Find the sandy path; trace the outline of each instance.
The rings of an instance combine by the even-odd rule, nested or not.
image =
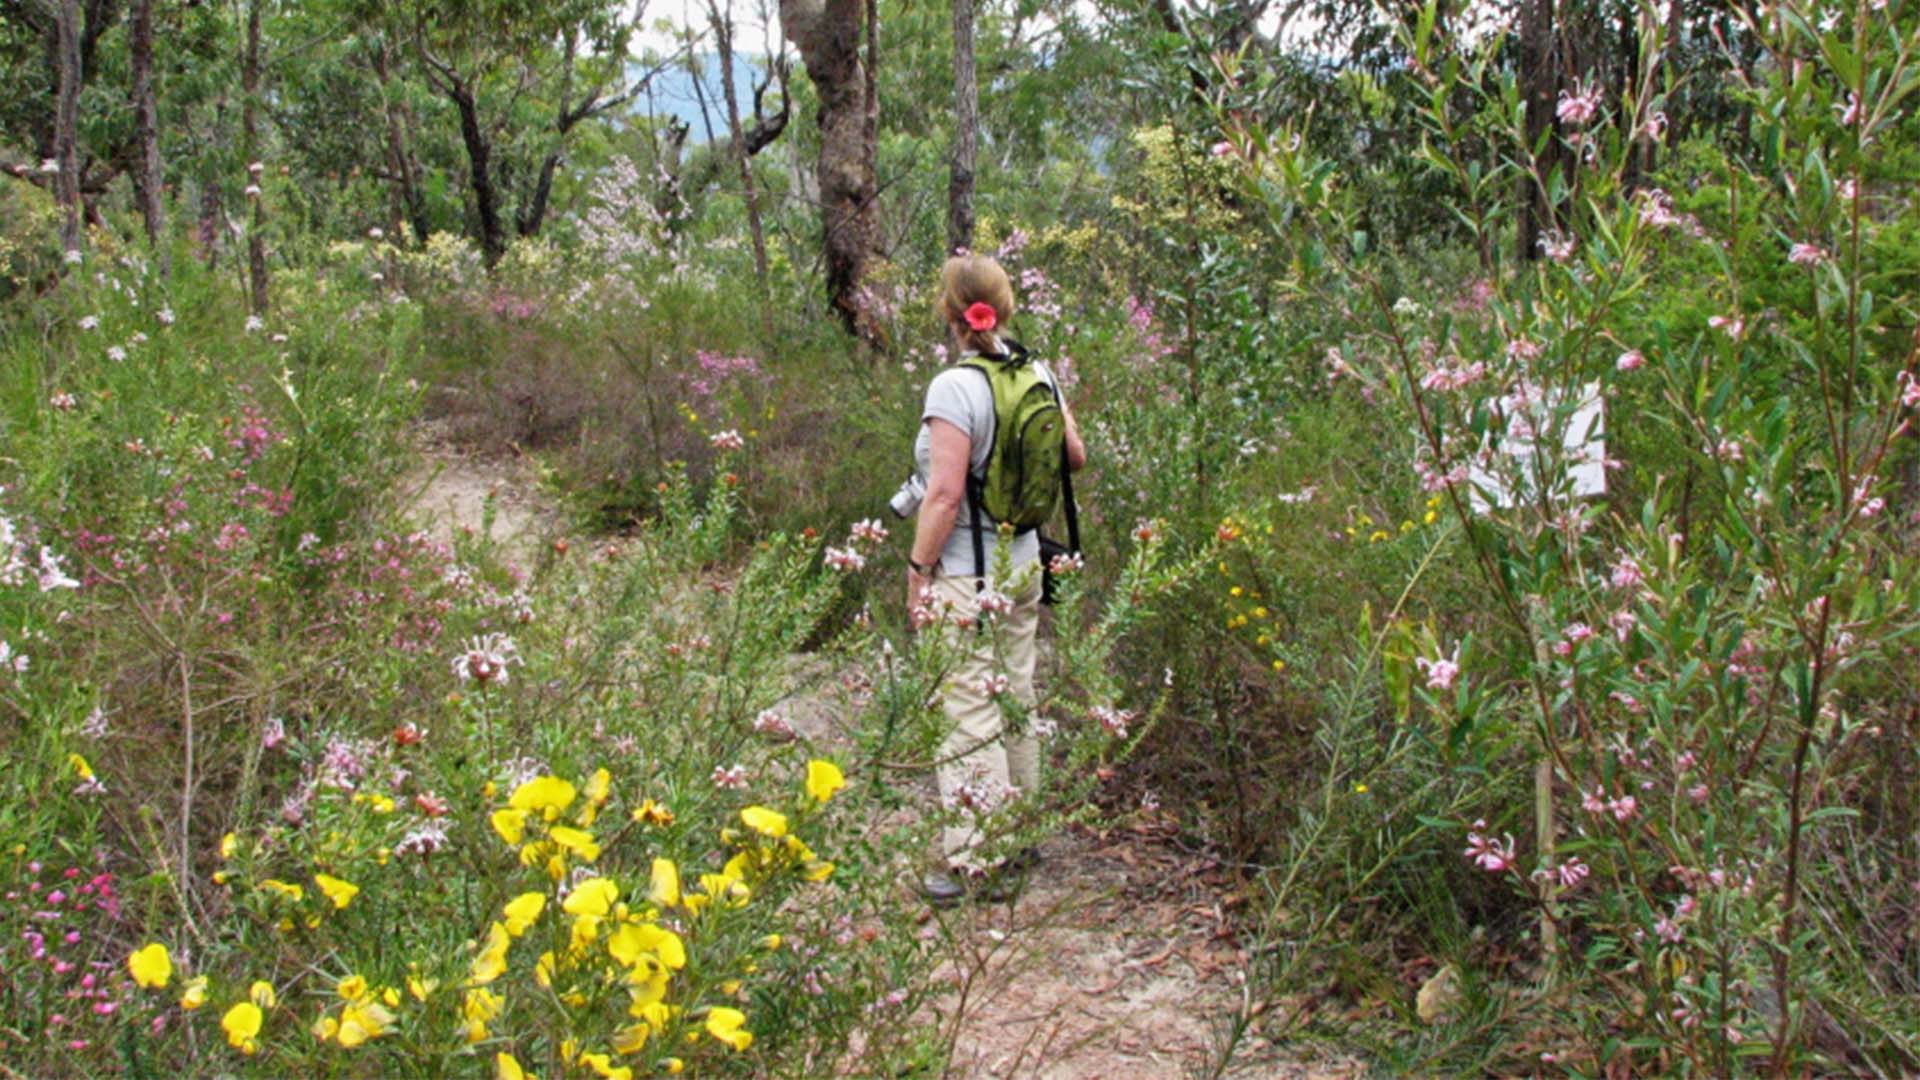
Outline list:
[[[1243,1005],[1244,962],[1226,897],[1228,881],[1211,857],[1179,851],[1160,830],[1145,824],[1106,830],[1072,828],[1043,845],[1044,860],[1012,903],[971,905],[944,912],[922,909],[923,931],[946,940],[950,956],[933,977],[947,988],[918,1021],[938,1025],[953,1043],[949,1077],[1073,1080],[1210,1076],[1283,1080],[1346,1080],[1364,1073],[1352,1063],[1306,1065],[1281,1057],[1255,1039],[1261,1053],[1240,1053],[1227,1070],[1213,1072],[1222,1029]],[[414,518],[441,540],[480,533],[492,501],[491,536],[521,565],[530,567],[557,517],[524,461],[470,456],[445,446],[429,446],[423,466],[405,485]],[[792,720],[812,737],[841,739],[834,719],[850,714],[823,698],[802,695],[789,702]],[[817,685],[823,680],[810,659],[795,657],[798,682]],[[933,800],[931,778],[924,779],[925,799]]]
[[[485,535],[501,545],[509,560],[530,569],[545,538],[562,523],[551,501],[540,494],[536,477],[524,459],[474,456],[436,439],[429,433],[420,466],[403,480],[401,490],[409,516],[437,540],[452,544],[457,537]],[[488,516],[489,500],[493,506],[490,527]]]

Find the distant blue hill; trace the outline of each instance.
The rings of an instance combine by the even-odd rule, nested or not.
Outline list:
[[[647,92],[637,95],[627,111],[634,116],[676,117],[690,127],[689,144],[705,143],[709,123],[716,140],[727,137],[726,99],[718,52],[710,52],[697,55],[696,64],[700,69],[699,93],[695,89],[695,80],[683,62],[655,75]],[[758,59],[736,54],[734,77],[743,122],[751,124],[753,83],[761,77],[762,65]],[[632,61],[629,65],[630,77],[637,78],[651,66]],[[769,90],[768,109],[777,108],[778,92],[777,88]],[[705,95],[708,118],[702,120],[699,95]]]

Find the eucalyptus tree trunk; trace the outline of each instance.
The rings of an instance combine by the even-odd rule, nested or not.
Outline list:
[[[952,0],[953,24],[955,128],[948,192],[948,247],[950,253],[972,248],[975,228],[974,193],[978,138],[978,102],[974,32],[974,0]]]
[[[258,127],[261,62],[261,0],[250,0],[248,5],[245,49],[242,71],[242,131],[251,185],[258,188],[264,178]],[[269,306],[269,284],[264,237],[266,218],[263,198],[257,193],[252,200],[251,224],[247,234],[249,295],[253,313],[265,313]]]
[[[816,170],[823,220],[825,268],[830,302],[848,331],[877,348],[883,344],[881,331],[862,292],[865,277],[879,245],[874,127],[869,118],[869,99],[873,96],[860,51],[867,6],[863,0],[780,0],[780,13],[786,36],[795,44],[818,93],[821,148]]]
[[[63,252],[79,252],[83,245],[82,212],[77,144],[78,102],[82,80],[81,36],[82,32],[81,11],[78,0],[59,0],[55,15],[56,99],[53,138],[53,190],[61,218],[61,239]]]
[[[132,82],[131,101],[135,118],[136,163],[132,173],[134,192],[159,272],[164,276],[170,274],[170,252],[165,235],[164,203],[162,198],[163,178],[158,136],[157,98],[153,80],[153,0],[134,0],[131,13],[129,47]]]
[[[738,168],[755,260],[756,275],[763,299],[769,291],[769,269],[757,190],[751,168],[749,151],[743,131],[733,64],[733,29],[731,0],[727,0],[723,11],[719,0],[709,0],[709,14],[716,36],[724,86],[732,153]],[[762,304],[763,313],[768,305]]]

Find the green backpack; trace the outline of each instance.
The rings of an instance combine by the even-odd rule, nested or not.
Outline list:
[[[1041,376],[1023,346],[1008,341],[1008,354],[998,357],[976,355],[961,362],[981,372],[988,380],[994,402],[995,428],[984,479],[968,474],[969,492],[976,507],[983,509],[995,521],[1023,532],[1048,522],[1060,504],[1064,479],[1065,418],[1056,392]]]

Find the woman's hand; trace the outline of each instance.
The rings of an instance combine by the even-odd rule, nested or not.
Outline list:
[[[908,613],[910,625],[917,630],[921,624],[920,611],[929,606],[931,599],[929,594],[932,587],[932,577],[921,573],[910,565],[907,571],[906,609]]]

